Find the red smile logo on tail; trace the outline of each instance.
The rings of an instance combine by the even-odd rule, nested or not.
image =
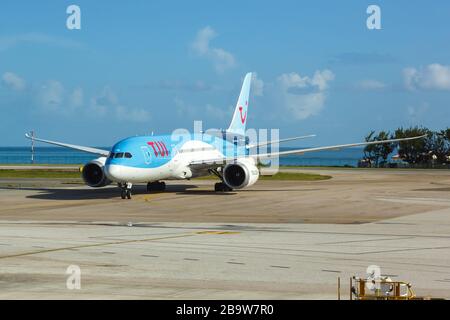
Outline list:
[[[246,119],[247,113],[246,111],[243,116],[242,112],[243,108],[242,106],[239,106],[240,116],[242,124],[244,124]]]

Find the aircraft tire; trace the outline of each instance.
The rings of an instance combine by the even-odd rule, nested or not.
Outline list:
[[[214,189],[217,192],[221,192],[232,191],[232,188],[228,187],[225,183],[216,183]]]

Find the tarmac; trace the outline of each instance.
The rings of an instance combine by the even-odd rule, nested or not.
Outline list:
[[[93,189],[83,186],[76,180],[22,179],[0,179],[0,299],[216,299],[337,299],[337,278],[341,277],[341,298],[349,298],[349,278],[354,275],[364,277],[370,264],[379,266],[383,275],[412,283],[417,295],[450,298],[450,170],[376,170],[344,169],[300,169],[304,171],[330,175],[333,179],[318,181],[261,181],[246,190],[227,193],[214,193],[213,188],[214,181],[200,180],[168,182],[167,192],[148,194],[143,186],[136,186],[132,200],[122,200],[116,187]],[[66,269],[73,264],[81,269],[81,289],[68,289]]]

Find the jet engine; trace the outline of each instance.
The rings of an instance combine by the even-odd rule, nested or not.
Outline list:
[[[224,183],[228,186],[233,189],[239,189],[247,187],[253,185],[258,180],[259,176],[259,171],[255,164],[250,161],[242,161],[242,160],[235,163],[228,164],[224,167],[223,172],[223,177]]]
[[[102,187],[107,185],[112,182],[106,176],[104,170],[106,159],[105,157],[101,157],[87,163],[82,169],[82,177],[86,185],[93,187]]]

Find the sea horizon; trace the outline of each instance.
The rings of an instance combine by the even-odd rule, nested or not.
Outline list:
[[[31,146],[13,146],[11,147],[0,147],[0,164],[75,164],[83,164],[99,157],[95,155],[83,152],[55,146],[34,146],[34,162],[31,161]],[[279,165],[286,166],[351,166],[356,167],[360,159],[364,157],[363,148],[359,147],[337,150],[314,152],[298,155],[293,155],[281,156],[279,160]],[[296,149],[311,148],[304,146],[296,147],[279,147],[280,151],[284,151]],[[109,150],[111,147],[104,147],[97,147],[97,148]]]

